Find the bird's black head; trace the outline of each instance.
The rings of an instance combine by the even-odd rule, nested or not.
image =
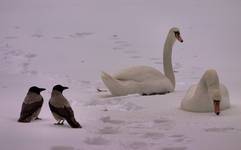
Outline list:
[[[54,90],[58,91],[62,93],[65,89],[68,89],[68,87],[65,87],[61,85],[56,85],[53,87],[53,91]]]
[[[30,86],[29,92],[34,92],[32,93],[41,94],[39,93],[43,91],[47,89],[43,88],[40,88],[36,86],[32,86],[31,88]]]

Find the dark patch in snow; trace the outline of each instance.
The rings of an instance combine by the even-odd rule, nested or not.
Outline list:
[[[72,37],[70,38],[85,38],[85,37],[95,34],[92,32],[77,32],[68,36]]]
[[[227,132],[234,131],[237,129],[230,127],[219,128],[213,127],[215,128],[208,128],[204,130],[207,132],[211,132],[222,133]]]
[[[36,38],[40,38],[45,37],[41,34],[35,33],[37,34],[33,34],[32,37]]]
[[[130,57],[132,59],[140,59],[142,57],[140,56],[135,55]]]
[[[95,137],[91,138],[86,138],[84,142],[89,145],[108,145],[110,142],[107,140],[101,137]]]
[[[50,150],[77,150],[79,149],[72,148],[74,147],[66,146],[53,146],[53,148],[52,146]]]
[[[166,135],[165,134],[156,132],[147,132],[149,133],[145,133],[142,137],[144,138],[148,138],[153,140],[157,140],[162,138]]]
[[[134,142],[130,144],[129,143],[129,148],[133,149],[134,150],[140,150],[141,149],[146,150],[148,146],[147,143],[143,142],[139,141],[141,142],[137,141],[139,142]]]
[[[125,122],[121,120],[113,120],[109,117],[111,116],[107,116],[105,117],[101,117],[103,118],[99,119],[105,123],[116,124],[122,124]]]
[[[162,148],[162,150],[186,150],[188,148],[186,147],[166,147]]]
[[[108,126],[110,127],[104,127],[103,129],[99,129],[99,133],[102,134],[115,134],[119,133],[119,128],[115,127]]]
[[[129,54],[136,54],[138,52],[134,50],[127,50],[125,51],[124,52],[124,53]]]
[[[15,36],[6,36],[3,38],[8,39],[17,39],[19,37]]]
[[[58,36],[54,36],[53,39],[61,40],[62,39],[66,39],[64,37]]]

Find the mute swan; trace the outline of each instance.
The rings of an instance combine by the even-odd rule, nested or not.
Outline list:
[[[218,75],[216,71],[212,69],[206,71],[200,80],[198,84],[192,85],[187,92],[181,103],[181,108],[187,111],[198,112],[210,112],[214,111],[217,115],[219,115],[220,111],[226,109],[230,107],[229,94],[227,89],[224,84],[219,83],[219,80]]]
[[[144,95],[163,94],[171,92],[173,92],[175,88],[175,78],[172,65],[172,58],[171,60],[172,52],[172,48],[176,39],[181,42],[183,42],[183,39],[181,37],[180,32],[178,28],[174,27],[175,28],[171,28],[168,34],[164,45],[163,58],[164,71],[165,75],[164,75],[158,70],[154,68],[146,66],[137,66],[128,68],[121,71],[113,77],[107,73],[103,72],[101,77],[104,83],[107,87],[113,96],[120,96],[137,93]]]

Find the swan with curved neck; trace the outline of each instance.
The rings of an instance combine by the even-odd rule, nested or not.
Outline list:
[[[204,74],[200,80],[198,84],[192,85],[187,92],[181,103],[181,108],[187,111],[198,112],[215,112],[217,116],[218,115],[220,114],[220,111],[226,109],[230,107],[229,94],[227,88],[222,84],[219,81],[218,75],[216,71],[212,69],[208,69]]]
[[[102,80],[109,90],[113,96],[120,96],[137,93],[140,94],[144,95],[163,94],[171,92],[173,92],[175,88],[175,78],[173,69],[172,64],[172,48],[176,40],[183,42],[178,28],[174,27],[175,28],[171,28],[168,34],[164,45],[163,58],[164,72],[165,76],[158,70],[154,68],[147,66],[137,66],[128,68],[121,71],[117,74],[113,76],[110,75],[104,72],[102,72],[102,77],[101,75]]]

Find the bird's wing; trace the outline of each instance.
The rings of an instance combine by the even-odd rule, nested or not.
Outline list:
[[[62,117],[66,119],[67,118],[69,118],[74,117],[74,113],[71,107],[65,107],[67,106],[61,107],[56,107],[49,102],[49,106],[51,111]]]
[[[28,104],[24,103],[22,105],[19,121],[21,122],[22,121],[26,121],[27,118],[32,116],[38,109],[42,107],[43,103],[43,99],[40,101],[39,101],[32,103]],[[31,121],[30,119],[29,121]]]
[[[62,107],[57,107],[53,106],[49,101],[49,106],[51,111],[54,113],[55,113],[60,116],[66,119],[66,120],[72,128],[81,128],[81,125],[75,120],[74,113],[71,107],[69,106],[70,107],[66,106]]]

